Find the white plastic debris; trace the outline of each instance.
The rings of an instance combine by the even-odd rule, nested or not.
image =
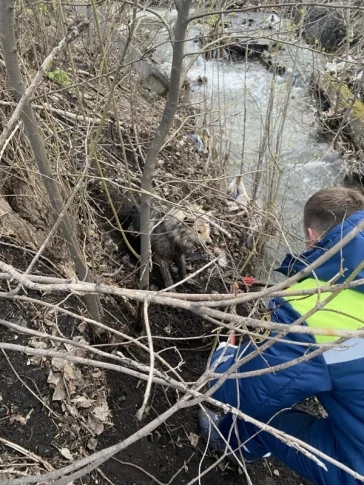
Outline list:
[[[221,249],[218,249],[217,251],[218,265],[222,268],[226,268],[228,264],[228,261],[227,256],[225,251]]]

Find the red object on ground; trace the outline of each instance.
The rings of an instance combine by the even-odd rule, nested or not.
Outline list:
[[[259,282],[255,278],[251,276],[247,276],[242,278],[242,282],[246,284],[245,285],[249,287],[253,285],[253,284]]]

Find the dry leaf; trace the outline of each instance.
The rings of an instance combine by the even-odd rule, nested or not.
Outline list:
[[[74,355],[78,357],[82,357],[82,358],[86,357],[87,351],[85,349],[79,348],[74,348],[73,352],[72,350],[72,355]]]
[[[195,447],[198,445],[199,437],[199,436],[194,433],[190,433],[188,437],[192,446]]]
[[[74,417],[77,418],[79,417],[79,413],[76,407],[74,406],[72,406],[67,403],[63,403],[69,414]]]
[[[100,435],[104,430],[104,425],[99,420],[91,418],[93,417],[89,415],[88,418],[87,424],[88,428],[92,430],[96,435]]]
[[[9,422],[12,424],[16,421],[23,425],[26,425],[33,411],[33,408],[25,417],[19,414],[13,415],[9,418]]]
[[[74,370],[73,364],[69,362],[68,361],[64,367],[63,374],[63,375],[66,381],[75,380],[76,378],[76,376]]]
[[[77,385],[81,385],[80,384],[85,382],[84,376],[81,370],[77,368],[74,368],[75,380],[77,381]]]
[[[108,416],[109,418],[110,413],[109,409],[106,403],[100,406],[96,406],[93,410],[93,415],[102,422],[107,422]]]
[[[53,357],[51,362],[53,367],[57,370],[61,371],[66,366],[67,362],[65,359],[57,358],[59,357]]]
[[[218,250],[217,253],[218,261],[218,265],[222,268],[226,268],[228,265],[228,261],[227,256],[224,250]]]
[[[87,331],[88,327],[88,326],[87,322],[82,322],[78,325],[77,329],[78,329],[80,333],[83,333]]]
[[[31,347],[38,349],[46,349],[48,348],[47,343],[41,340],[38,340],[34,337],[32,337],[28,342]]]
[[[97,446],[97,442],[98,443],[96,439],[94,438],[90,438],[87,443],[87,448],[91,450],[91,451],[95,451]]]
[[[64,458],[66,458],[68,460],[73,461],[73,457],[69,449],[67,448],[62,448],[61,447],[60,452]]]
[[[51,369],[49,373],[49,375],[47,381],[48,384],[52,384],[56,386],[58,383],[61,377],[61,375],[57,372],[55,372]]]
[[[92,405],[91,401],[87,398],[83,396],[79,396],[71,400],[71,402],[77,405],[77,407],[84,408],[88,408]]]
[[[71,395],[75,394],[76,390],[77,390],[77,386],[75,382],[76,381],[71,380],[69,381],[67,381],[67,386],[68,394]]]
[[[59,380],[54,390],[53,396],[52,399],[54,401],[62,401],[66,399],[66,393],[64,384],[62,379],[59,379]]]
[[[42,356],[32,356],[27,359],[27,364],[28,366],[30,365],[35,366],[39,366],[41,365],[43,360],[45,360],[46,359]]]

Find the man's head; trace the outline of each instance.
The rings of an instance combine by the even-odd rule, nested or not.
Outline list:
[[[357,211],[364,210],[364,195],[357,190],[344,187],[329,187],[321,190],[312,196],[307,202],[304,209],[304,229],[308,247],[316,242],[333,227],[343,222],[344,220]]]

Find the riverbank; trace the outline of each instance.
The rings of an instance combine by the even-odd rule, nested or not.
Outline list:
[[[273,263],[262,249],[267,243],[277,260],[280,256],[273,243],[282,251],[297,247],[286,241],[286,227],[292,228],[291,240],[299,246],[302,204],[311,192],[338,179],[332,163],[325,160],[330,145],[317,136],[317,121],[306,88],[292,83],[297,63],[306,76],[309,59],[288,47],[279,50],[290,73],[269,69],[254,60],[233,62],[214,58],[197,58],[190,71],[190,83],[184,86],[175,120],[157,160],[153,186],[153,198],[167,207],[202,210],[210,224],[212,244],[187,256],[187,273],[192,279],[176,287],[176,293],[229,294],[245,276],[257,275],[263,266],[268,276]],[[4,318],[19,327],[1,327],[1,340],[9,347],[1,354],[0,445],[4,479],[12,479],[58,469],[133,435],[172,406],[182,394],[163,385],[152,385],[143,421],[136,419],[144,398],[150,365],[164,376],[192,386],[203,373],[219,332],[215,323],[182,308],[149,304],[150,335],[133,331],[138,309],[134,300],[110,295],[100,297],[104,312],[101,322],[109,327],[103,335],[96,335],[84,319],[87,312],[83,296],[78,290],[63,293],[41,292],[20,288],[19,298],[1,299]],[[94,26],[90,35],[76,41],[70,51],[59,56],[45,74],[44,81],[34,95],[33,104],[51,165],[65,200],[76,195],[70,207],[82,253],[98,284],[130,289],[138,289],[139,273],[137,259],[131,254],[117,226],[109,200],[117,210],[127,208],[138,195],[145,160],[165,106],[165,91],[145,82],[144,71],[137,71],[135,58],[127,57],[107,110],[108,96],[122,48],[114,49],[122,14],[109,10],[101,26],[102,40]],[[73,483],[115,484],[223,482],[227,485],[247,483],[246,476],[224,461],[216,464],[216,456],[205,449],[196,424],[197,406],[178,413],[91,473]],[[7,204],[1,221],[0,260],[24,273],[53,225],[48,202],[20,122],[4,147],[2,200]],[[19,51],[25,72],[31,80],[45,56],[62,37],[53,7],[37,6],[18,15]],[[61,236],[53,239],[32,270],[33,276],[58,278],[73,282],[76,274]],[[247,467],[252,485],[303,484],[302,480],[272,458]],[[170,68],[170,45],[157,38],[158,45],[139,52],[157,67]],[[4,127],[16,105],[4,75],[1,81],[1,122]],[[124,366],[124,372],[54,358],[42,354],[61,351],[63,355]],[[261,302],[227,310],[243,315],[258,317],[264,306]],[[154,267],[151,280],[151,290],[163,290],[163,281]],[[185,51],[196,49],[195,32],[192,27]],[[263,204],[251,203],[250,196],[256,191]],[[9,292],[8,282],[1,282],[2,293]],[[76,20],[72,14],[64,19],[67,25]],[[27,346],[16,353],[9,345]],[[30,41],[40,31],[39,45]],[[246,185],[234,184],[237,174]],[[243,291],[253,291],[249,286],[240,285]],[[151,363],[151,340],[155,362]],[[155,41],[154,32],[147,34]]]
[[[113,371],[42,355],[48,352],[79,358],[102,359],[107,363],[114,362],[111,352],[117,350],[141,366],[149,361],[146,336],[132,333],[137,308],[134,302],[111,296],[101,298],[104,314],[101,322],[110,328],[101,336],[95,335],[83,317],[88,313],[80,293],[43,293],[20,290],[19,299],[1,299],[3,318],[17,327],[1,326],[1,340],[6,349],[1,355],[0,444],[2,461],[1,479],[11,479],[43,473],[68,465],[132,434],[176,401],[177,394],[160,387],[153,387],[145,420],[140,424],[135,416],[142,403],[145,387],[141,380]],[[33,105],[54,175],[67,201],[79,183],[83,182],[70,207],[76,233],[85,257],[98,282],[125,288],[138,288],[137,266],[116,228],[106,191],[116,207],[138,192],[145,157],[163,110],[164,100],[146,88],[135,72],[125,68],[123,80],[113,93],[114,106],[103,112],[117,60],[116,55],[110,54],[106,74],[102,50],[85,47],[86,41],[83,37],[72,44],[72,56],[62,54],[46,72],[43,82],[34,95]],[[210,213],[212,246],[208,251],[199,251],[188,259],[188,274],[202,271],[175,291],[201,293],[228,293],[232,284],[243,275],[251,275],[257,254],[246,246],[246,237],[250,229],[248,205],[241,206],[224,191],[228,183],[225,160],[219,158],[207,133],[202,151],[196,143],[196,110],[182,102],[169,137],[158,158],[154,187],[156,196],[169,204],[197,204]],[[125,484],[153,482],[189,483],[215,461],[199,439],[194,408],[176,416],[117,457],[119,461],[110,460],[102,468],[73,483]],[[2,164],[3,198],[9,213],[20,223],[15,227],[5,213],[1,220],[0,260],[20,272],[25,272],[53,225],[48,201],[20,122],[4,147]],[[149,317],[156,352],[187,381],[197,380],[204,370],[211,350],[216,341],[216,329],[213,325],[187,311],[151,305]],[[34,12],[30,9],[18,16],[19,52],[30,78],[34,76],[43,57],[60,38],[52,9]],[[55,237],[31,269],[35,276],[74,280],[75,273],[62,237]],[[241,482],[241,474],[224,463],[212,468],[205,478],[232,484]],[[4,127],[16,105],[5,75],[1,79],[1,122]],[[251,470],[258,482],[276,476],[293,475],[274,462],[269,461]],[[42,25],[41,45],[29,50],[29,37],[40,29]],[[89,159],[90,149],[105,114],[105,121],[93,158]],[[152,290],[164,288],[157,272],[152,272]],[[1,288],[4,293],[10,290],[7,281],[2,281]]]

